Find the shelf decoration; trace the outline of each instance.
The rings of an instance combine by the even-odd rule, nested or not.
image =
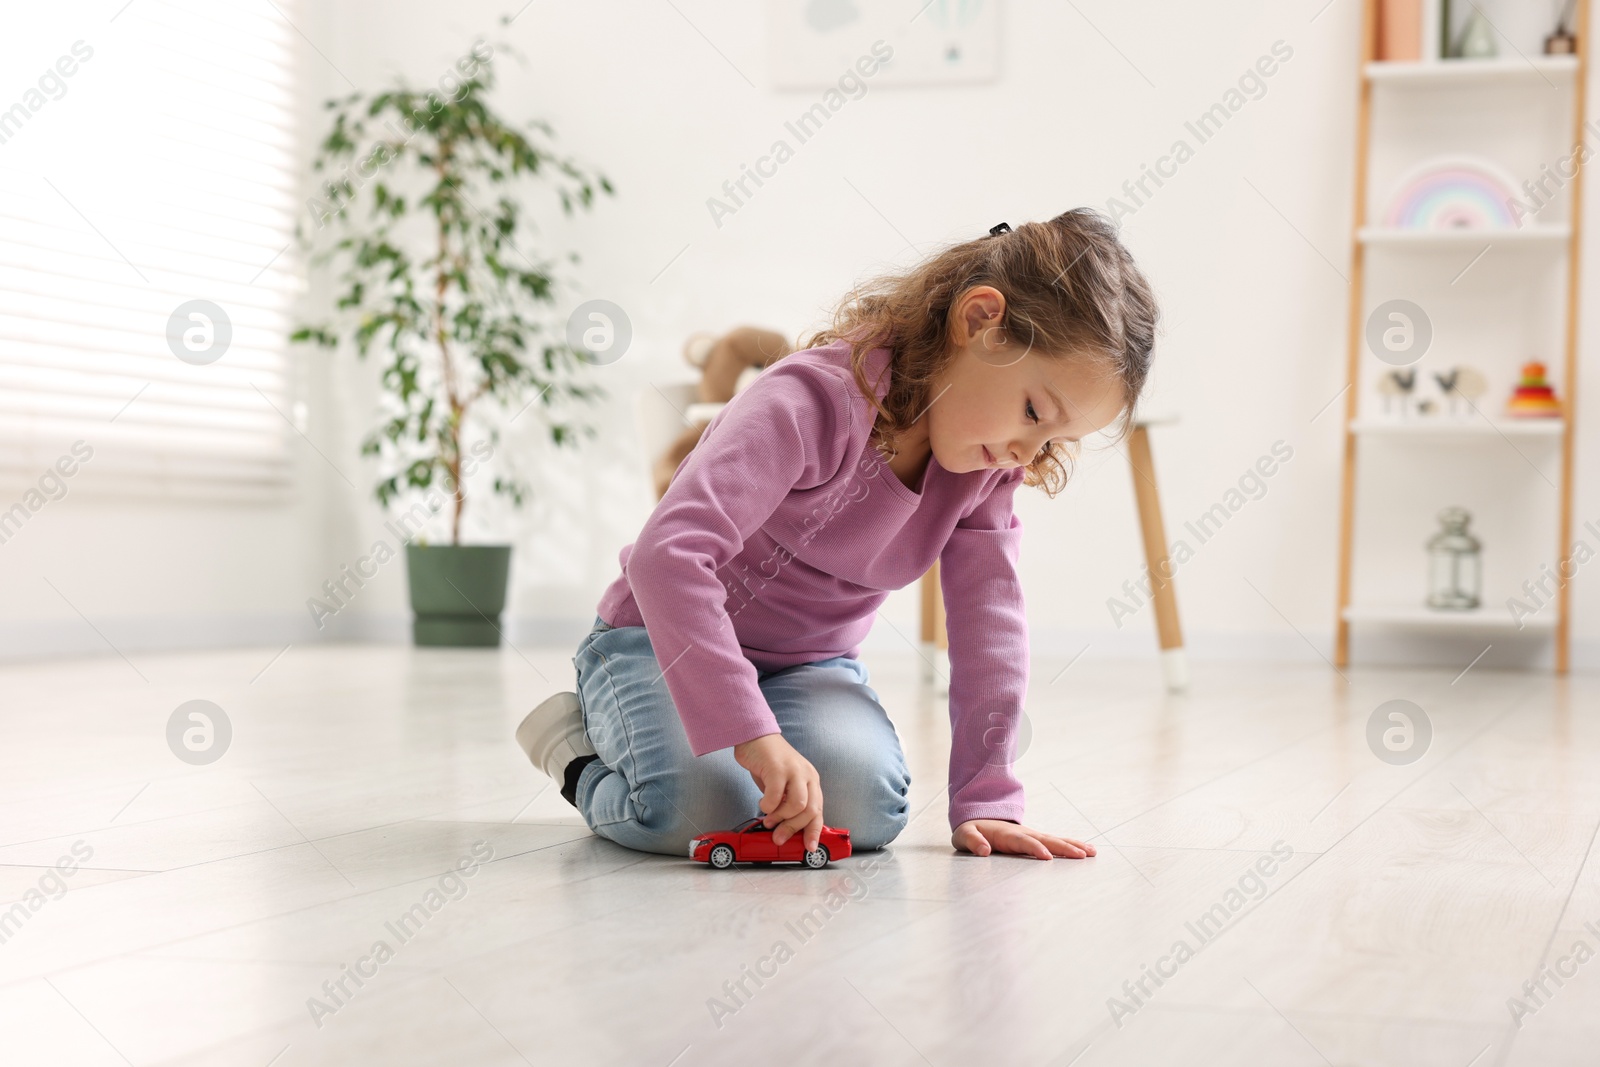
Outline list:
[[[1403,418],[1408,414],[1411,408],[1410,397],[1416,383],[1416,370],[1393,370],[1382,375],[1378,381],[1378,390],[1384,398],[1384,414],[1391,416],[1395,414],[1394,407],[1397,402],[1399,416]]]
[[[1480,9],[1474,3],[1462,31],[1451,50],[1449,58],[1483,59],[1495,57],[1498,53],[1493,26]]]
[[[1377,45],[1377,58],[1386,61],[1418,61],[1423,57],[1424,7],[1422,0],[1382,0],[1380,7],[1381,15]]]
[[[1398,229],[1433,231],[1457,229],[1511,229],[1518,225],[1509,205],[1515,194],[1515,182],[1496,165],[1487,160],[1469,156],[1449,156],[1427,160],[1405,173],[1392,189],[1383,218],[1383,226]]]
[[[1443,529],[1428,541],[1426,546],[1429,558],[1429,591],[1426,603],[1429,608],[1440,610],[1470,610],[1478,608],[1481,602],[1481,542],[1466,530],[1471,518],[1470,513],[1461,507],[1447,507],[1437,515]]]
[[[1423,416],[1425,421],[1440,422],[1452,419],[1475,421],[1476,406],[1473,402],[1487,391],[1487,379],[1475,368],[1464,364],[1431,374],[1432,380],[1438,387],[1436,396],[1422,397],[1418,389],[1426,383],[1415,369],[1385,371],[1376,381],[1376,391],[1382,398],[1381,417],[1386,420],[1407,421],[1412,414]]]
[[[1468,410],[1476,408],[1473,402],[1487,391],[1487,381],[1484,375],[1475,368],[1463,365],[1452,368],[1449,372],[1436,373],[1434,377],[1448,405],[1448,415],[1455,416],[1466,414],[1458,409],[1458,398],[1465,401]]]
[[[1544,53],[1548,55],[1571,55],[1577,52],[1577,39],[1571,28],[1576,0],[1566,0],[1555,29],[1544,41]]]
[[[1553,389],[1546,380],[1546,368],[1542,362],[1531,361],[1523,365],[1521,379],[1508,403],[1507,410],[1508,415],[1521,418],[1537,418],[1560,417],[1562,413],[1561,403],[1556,397]]]
[[[1448,398],[1448,413],[1453,416],[1457,414],[1456,395],[1455,389],[1459,376],[1459,368],[1446,372],[1436,372],[1433,376],[1440,389],[1442,395]]]

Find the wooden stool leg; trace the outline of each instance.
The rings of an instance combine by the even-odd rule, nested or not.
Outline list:
[[[948,640],[940,579],[940,563],[937,559],[921,579],[921,629],[920,636],[925,656],[929,656],[938,667],[933,668],[925,661],[922,669],[924,681],[938,681],[940,692],[946,692],[949,673]]]
[[[948,648],[948,637],[945,624],[945,614],[940,583],[940,562],[937,559],[921,579],[921,642],[943,649]]]
[[[1136,424],[1129,438],[1129,453],[1146,562],[1150,574],[1164,679],[1169,690],[1187,689],[1188,674],[1175,595],[1172,566],[1167,553],[1165,533],[1147,428]]]

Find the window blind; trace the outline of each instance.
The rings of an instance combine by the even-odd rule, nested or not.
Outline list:
[[[291,245],[297,202],[292,2],[248,4],[136,0],[108,18],[64,21],[57,12],[15,16],[38,25],[11,30],[30,44],[0,101],[0,480],[30,482],[81,438],[95,451],[85,484],[148,496],[276,498],[289,488],[293,419],[287,340],[299,258]]]

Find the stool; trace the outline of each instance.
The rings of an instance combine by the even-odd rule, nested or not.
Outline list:
[[[1137,416],[1127,442],[1146,563],[1150,573],[1163,680],[1169,691],[1183,691],[1189,686],[1189,672],[1184,648],[1148,430],[1150,426],[1176,424],[1176,414],[1162,413]],[[921,580],[921,640],[924,647],[923,681],[937,682],[937,692],[947,693],[949,671],[948,642],[939,576],[939,564],[937,560]]]

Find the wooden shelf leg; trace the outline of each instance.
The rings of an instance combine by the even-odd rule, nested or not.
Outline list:
[[[1571,192],[1569,255],[1567,279],[1564,368],[1565,409],[1566,425],[1562,440],[1562,478],[1556,558],[1560,567],[1572,547],[1575,440],[1577,432],[1578,360],[1578,325],[1584,209],[1585,166],[1579,158]],[[1590,0],[1580,0],[1576,5],[1579,65],[1575,78],[1573,128],[1576,144],[1583,144],[1586,131],[1587,60],[1589,52]],[[1554,652],[1556,673],[1563,676],[1570,671],[1571,617],[1570,581],[1563,579],[1557,589],[1557,621]]]
[[[1335,618],[1334,663],[1337,669],[1350,664],[1350,625],[1343,612],[1349,607],[1353,565],[1353,536],[1357,443],[1349,424],[1358,416],[1363,303],[1365,295],[1365,247],[1358,235],[1367,218],[1368,176],[1372,114],[1372,81],[1361,74],[1357,119],[1351,246],[1351,267],[1347,313],[1346,372],[1341,479],[1339,546]],[[1363,0],[1359,70],[1377,57],[1379,0]]]

